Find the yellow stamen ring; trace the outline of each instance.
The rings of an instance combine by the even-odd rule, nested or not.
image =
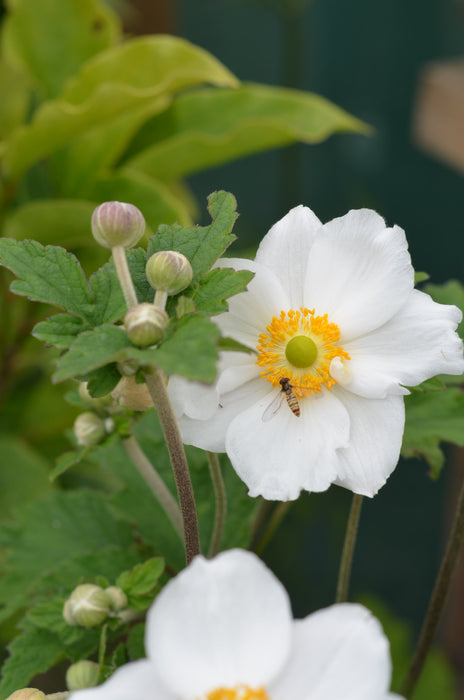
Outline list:
[[[264,689],[265,688],[252,689],[246,686],[240,686],[236,688],[220,688],[207,694],[206,700],[269,700],[269,697]]]
[[[350,359],[348,353],[337,344],[340,338],[340,331],[337,325],[328,321],[327,314],[315,317],[314,310],[301,307],[300,310],[281,311],[279,317],[274,316],[263,334],[259,336],[257,364],[263,368],[261,375],[274,386],[278,386],[282,378],[288,378],[292,385],[294,394],[300,399],[314,393],[320,393],[324,386],[330,390],[336,382],[330,375],[330,363],[337,356],[341,361]]]

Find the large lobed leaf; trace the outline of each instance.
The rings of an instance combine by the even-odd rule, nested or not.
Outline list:
[[[141,113],[146,109],[152,115],[167,108],[174,92],[206,82],[216,85],[236,85],[237,81],[227,69],[210,54],[182,39],[166,35],[133,39],[99,54],[85,63],[77,77],[68,83],[58,99],[46,101],[37,111],[30,125],[17,129],[7,143],[5,153],[5,166],[11,177],[17,178],[34,163],[57,150],[92,129],[100,130],[94,139],[78,152],[81,160],[95,159],[94,147],[100,152],[98,139],[104,139],[108,146],[114,149],[119,140],[123,147],[128,137],[140,125]],[[106,140],[105,131],[122,116],[121,129],[117,134],[110,132],[110,142]],[[127,121],[129,113],[134,113],[135,125]]]
[[[167,110],[150,120],[141,130],[128,151],[126,165],[156,177],[175,180],[209,167],[268,149],[287,145],[296,141],[307,143],[318,143],[337,131],[364,133],[369,131],[366,125],[324,98],[311,93],[255,84],[245,84],[238,88],[217,90],[205,89],[179,95]]]

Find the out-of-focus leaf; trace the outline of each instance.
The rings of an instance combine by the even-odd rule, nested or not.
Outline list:
[[[42,457],[15,437],[0,434],[0,453],[1,457],[0,480],[0,521],[12,516],[14,511],[20,506],[48,493],[52,490],[48,477],[49,465]]]
[[[38,86],[46,97],[54,97],[61,91],[67,80],[76,74],[86,60],[115,44],[120,38],[119,23],[117,18],[106,5],[98,0],[67,0],[61,3],[54,0],[15,0],[4,22],[2,34],[3,49],[9,61],[25,72]]]
[[[77,137],[92,129],[110,124],[121,115],[135,111],[138,116],[143,105],[152,105],[153,111],[164,109],[170,96],[177,91],[206,82],[216,85],[234,85],[238,82],[227,69],[210,54],[182,39],[166,35],[133,39],[99,54],[85,63],[79,75],[73,80],[68,82],[60,97],[46,102],[38,109],[31,124],[16,131],[6,145],[5,162],[7,170],[12,178],[17,178],[34,163],[64,146]],[[123,121],[123,140],[127,138],[127,124]]]
[[[405,397],[406,413],[406,420],[402,450],[402,454],[407,457],[424,457],[429,464],[431,476],[435,478],[439,476],[444,463],[444,456],[440,446],[440,442],[446,442],[460,446],[464,446],[464,393],[453,387],[449,387],[442,391],[417,392]]]
[[[37,323],[32,333],[37,339],[57,348],[62,349],[67,349],[74,341],[78,334],[88,329],[88,325],[80,319],[75,316],[67,314],[58,314],[45,321]]]
[[[138,134],[129,150],[127,165],[162,179],[175,180],[203,169],[250,154],[300,141],[307,143],[316,143],[339,131],[365,133],[369,130],[367,126],[327,100],[315,94],[282,88],[253,84],[244,84],[240,88],[216,90],[204,89],[178,96],[166,111],[150,120]]]
[[[117,578],[116,585],[122,589],[128,598],[128,608],[141,611],[148,608],[152,602],[158,585],[159,579],[164,570],[164,559],[157,557],[136,565],[132,570],[124,572]]]
[[[29,105],[30,93],[30,87],[27,79],[15,69],[4,61],[0,59],[0,94],[8,97],[0,101],[0,140],[4,140],[17,127],[25,121]]]

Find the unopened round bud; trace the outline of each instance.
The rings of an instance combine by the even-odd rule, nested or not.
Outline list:
[[[169,322],[169,315],[161,308],[149,303],[141,303],[129,310],[124,317],[124,326],[131,341],[136,345],[140,347],[145,347],[157,344],[163,338]]]
[[[23,688],[12,693],[6,700],[45,700],[46,696],[43,692],[37,689],[33,688]]]
[[[81,584],[75,588],[68,600],[66,602],[63,609],[63,616],[66,622],[70,625],[90,628],[100,625],[107,618],[110,611],[110,603],[105,591],[101,587],[94,584]]]
[[[98,444],[105,438],[106,434],[105,426],[103,420],[96,414],[92,412],[83,412],[75,420],[73,428],[78,444],[84,446],[93,446]]]
[[[119,372],[122,376],[131,376],[136,374],[140,366],[137,360],[133,359],[130,359],[117,362],[117,368]]]
[[[121,378],[115,389],[111,392],[113,397],[119,405],[131,410],[142,411],[152,408],[154,405],[145,383],[137,383],[134,375]]]
[[[87,660],[81,660],[71,665],[66,672],[66,687],[71,691],[94,687],[98,684],[99,678],[99,665],[93,661]]]
[[[126,609],[128,604],[128,600],[126,595],[122,589],[117,586],[111,586],[105,589],[105,591],[109,599],[110,604],[112,611],[117,612]]]
[[[152,255],[147,262],[146,269],[146,274],[149,284],[157,290],[166,292],[169,295],[174,295],[188,287],[192,280],[193,274],[192,266],[189,261],[183,254],[173,251],[161,251]]]
[[[145,220],[140,210],[132,204],[114,201],[103,203],[94,210],[91,221],[91,227],[92,233],[96,241],[101,245],[107,248],[111,248],[117,246],[121,246],[127,249],[135,246],[142,237],[145,231]]]

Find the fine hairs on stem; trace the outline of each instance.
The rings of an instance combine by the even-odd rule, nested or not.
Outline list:
[[[346,602],[348,598],[349,583],[350,579],[354,550],[356,542],[358,528],[363,497],[358,494],[353,494],[352,502],[348,519],[341,561],[337,586],[336,603]]]
[[[208,452],[208,459],[211,478],[215,495],[216,510],[214,526],[208,553],[208,557],[213,557],[219,552],[226,519],[227,509],[227,497],[220,464],[217,453]]]

